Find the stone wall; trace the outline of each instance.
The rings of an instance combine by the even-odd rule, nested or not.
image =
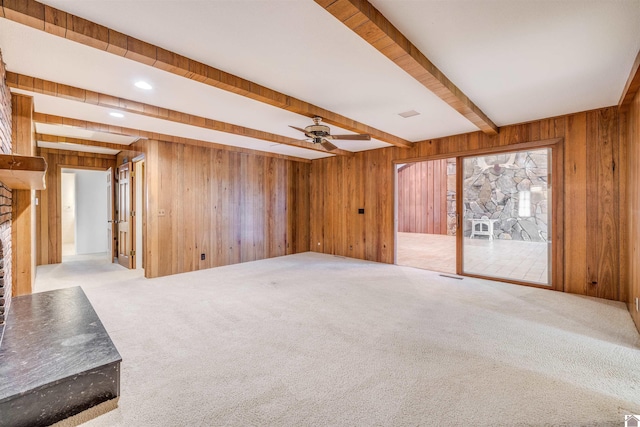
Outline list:
[[[0,181],[0,325],[4,324],[5,319],[11,297],[11,288],[12,284],[11,273],[12,256],[11,243],[12,191],[2,183]],[[3,154],[10,154],[12,151],[12,142],[11,137],[12,133],[11,114],[11,96],[5,81],[5,67],[0,51],[0,149]]]
[[[471,219],[480,219],[485,218],[494,220],[493,239],[535,241],[542,242],[547,241],[548,205],[547,195],[548,175],[547,165],[548,161],[548,149],[540,149],[524,152],[475,157],[464,160],[464,200],[465,238],[471,235]]]
[[[456,216],[457,209],[456,204],[456,158],[448,158],[447,163],[447,235],[455,236],[457,231]]]

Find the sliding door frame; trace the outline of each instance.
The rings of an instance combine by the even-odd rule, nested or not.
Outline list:
[[[467,151],[456,154],[456,207],[458,224],[457,225],[456,241],[457,253],[456,258],[458,275],[479,278],[540,288],[564,291],[564,207],[563,203],[564,195],[564,176],[563,138],[544,140]],[[551,152],[551,190],[552,194],[551,219],[551,281],[550,285],[544,285],[510,279],[474,274],[464,273],[463,268],[463,216],[463,162],[465,158],[478,156],[536,149],[549,148]]]

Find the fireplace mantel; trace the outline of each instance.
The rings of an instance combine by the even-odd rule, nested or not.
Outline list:
[[[0,154],[0,181],[10,188],[20,190],[46,190],[45,175],[47,168],[47,163],[43,157],[35,156],[27,156],[8,154]]]

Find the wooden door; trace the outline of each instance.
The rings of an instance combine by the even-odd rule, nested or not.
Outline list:
[[[107,187],[107,239],[108,249],[107,251],[110,262],[113,262],[116,255],[114,242],[116,241],[113,224],[115,223],[114,218],[115,209],[114,198],[114,184],[113,186],[114,174],[113,169],[109,168],[106,173]]]
[[[131,175],[132,165],[130,162],[122,165],[118,168],[118,181],[117,185],[118,191],[118,209],[117,213],[118,243],[118,263],[123,266],[130,269],[133,268],[133,264],[134,250],[132,244],[132,229],[133,225],[132,214],[132,190]]]

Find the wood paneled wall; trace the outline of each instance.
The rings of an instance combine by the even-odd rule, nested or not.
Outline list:
[[[147,216],[145,238],[146,277],[154,277],[308,251],[309,247],[309,180],[310,164],[277,158],[207,147],[205,143],[196,145],[150,140],[135,143],[129,151],[122,151],[118,157],[49,149],[38,150],[48,163],[47,190],[40,192],[37,221],[38,247],[38,264],[60,263],[62,256],[60,189],[60,167],[107,169],[116,166],[126,157],[130,160],[139,154],[145,154],[147,198]],[[205,253],[205,261],[199,258]]]
[[[115,169],[116,163],[116,156],[108,155],[51,149],[39,148],[37,155],[44,157],[48,165],[46,176],[46,190],[36,192],[36,196],[39,200],[36,212],[37,260],[37,265],[52,264],[62,262],[61,209],[61,167],[88,169],[106,170],[110,167]]]
[[[628,221],[627,225],[628,235],[628,293],[628,307],[636,326],[640,331],[640,313],[636,309],[636,298],[640,298],[640,92],[638,92],[625,116],[626,120],[626,135],[628,164],[627,195],[627,203]]]
[[[36,253],[35,247],[36,239],[35,190],[13,190],[12,215],[12,243],[13,247],[12,272],[12,296],[31,294],[35,283]],[[32,97],[19,94],[12,94],[12,127],[13,153],[29,156],[35,155],[36,143],[32,118],[34,105]]]
[[[206,147],[150,140],[145,142],[147,198],[146,263],[145,276],[155,277],[302,252],[309,250],[309,164],[305,163]],[[205,260],[201,260],[201,254],[205,254]]]
[[[452,157],[477,150],[555,138],[564,138],[564,195],[565,217],[564,240],[564,291],[616,300],[626,300],[626,291],[621,284],[626,272],[619,260],[624,248],[620,224],[625,219],[619,205],[625,189],[621,185],[620,150],[617,107],[606,108],[501,128],[498,135],[491,136],[478,132],[417,143],[411,150],[393,147],[356,153],[353,157],[319,159],[312,162],[311,185],[311,248],[315,251],[387,263],[394,263],[394,160]],[[359,215],[356,208],[365,208],[365,215]]]
[[[447,235],[447,159],[412,163],[402,166],[398,171],[398,232],[441,234]]]

